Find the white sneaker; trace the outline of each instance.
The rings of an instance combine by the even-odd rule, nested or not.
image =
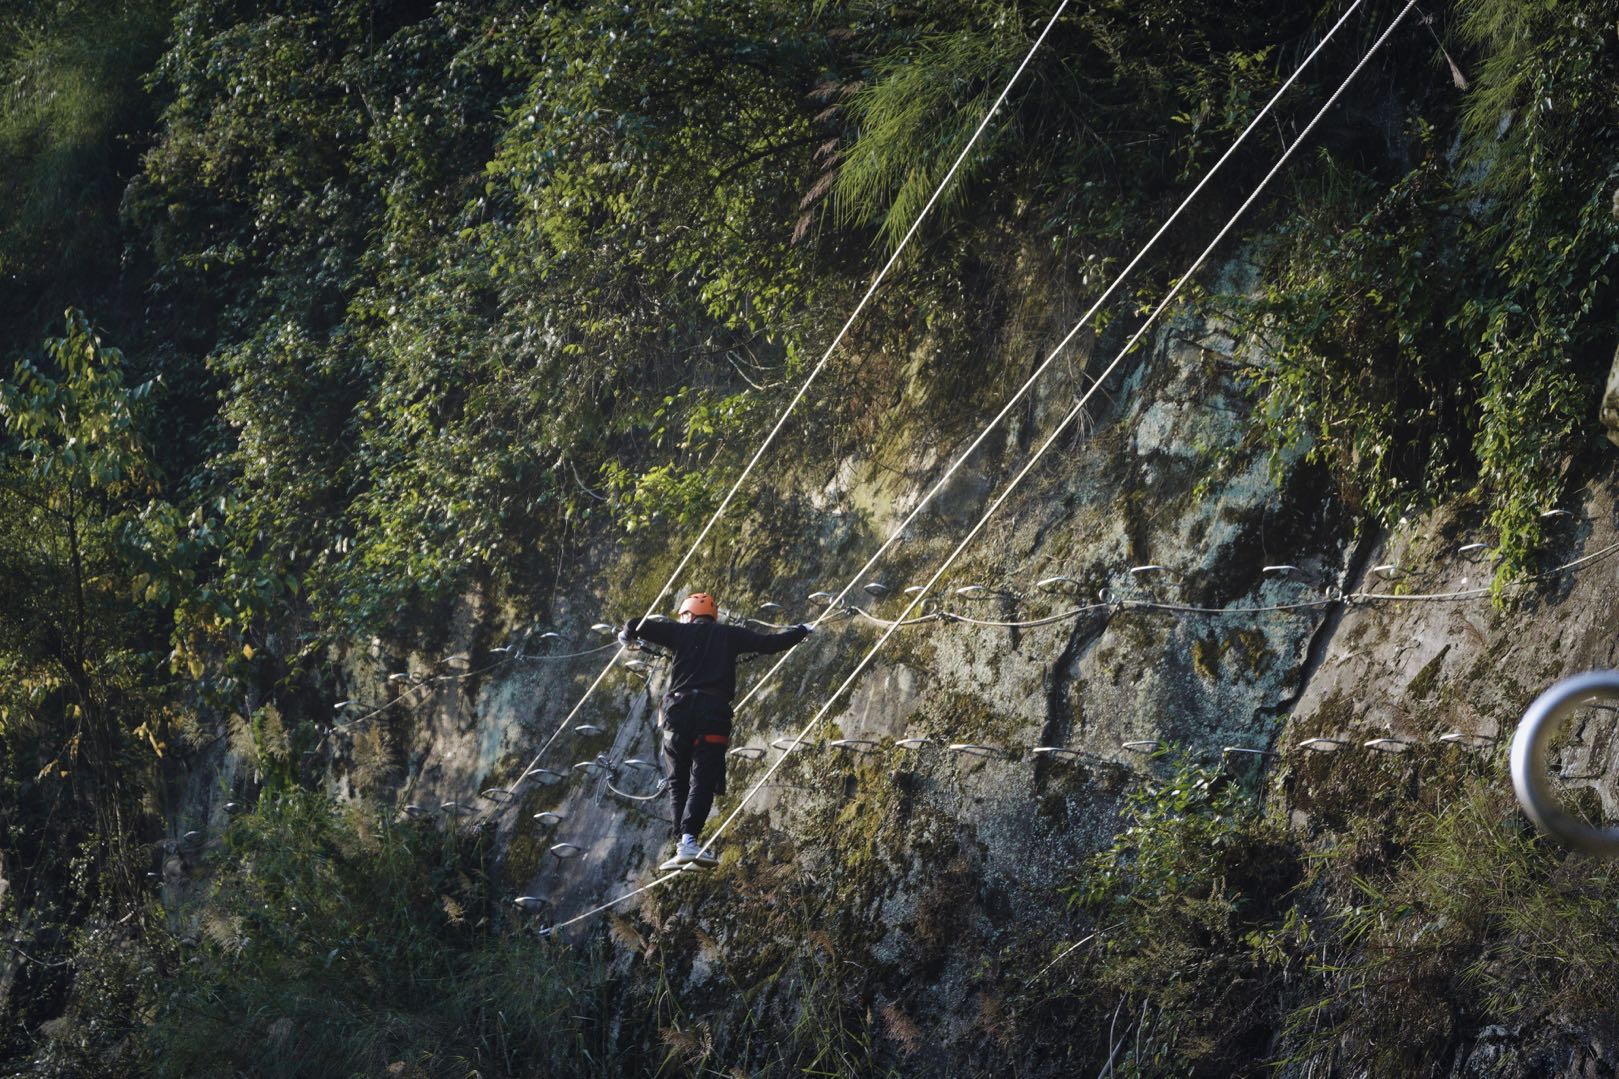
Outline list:
[[[673,871],[689,867],[696,868],[709,868],[718,864],[718,857],[712,851],[704,851],[695,836],[683,835],[677,844],[675,855],[660,866],[661,871]]]
[[[698,862],[699,845],[695,837],[690,835],[683,835],[677,842],[674,856],[660,866],[660,870],[667,871],[677,870]]]
[[[703,849],[696,836],[683,836],[677,852],[677,857],[689,863],[705,868],[717,865],[719,860],[717,855],[711,850]]]

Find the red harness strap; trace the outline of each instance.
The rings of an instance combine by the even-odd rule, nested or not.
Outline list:
[[[695,738],[693,742],[693,747],[695,748],[703,744],[720,745],[729,745],[729,735],[709,733]]]

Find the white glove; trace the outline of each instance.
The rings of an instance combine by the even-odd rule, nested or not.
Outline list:
[[[806,634],[811,634],[816,631],[814,625],[807,623],[801,623],[798,628],[804,630]]]

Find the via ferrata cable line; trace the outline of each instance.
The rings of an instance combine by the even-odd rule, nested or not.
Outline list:
[[[897,262],[974,147],[1070,2],[1062,0],[1039,35],[929,197],[888,259],[874,277],[861,298],[730,488],[699,534],[648,607],[642,618],[649,618],[655,613],[686,567],[809,390],[889,272]],[[535,767],[554,741],[575,717],[627,649],[620,647],[513,783],[514,788]]]
[[[866,574],[885,555],[955,476],[968,459],[994,432],[1145,257],[1224,166],[1358,8],[1363,0],[1354,1],[1241,131],[1239,135],[1078,320],[993,417],[939,477],[920,500],[828,604],[826,610],[811,624],[817,626],[839,608],[843,600]],[[739,713],[788,660],[790,653],[784,653],[762,677],[755,681],[734,708]]]
[[[757,792],[773,777],[797,746],[806,743],[808,736],[898,629],[901,622],[916,608],[1084,409],[1098,388],[1128,355],[1269,184],[1413,8],[1418,0],[1409,0],[1293,142],[1287,146],[1273,166],[1208,245],[1141,324],[1095,382],[1057,424],[1033,454],[914,596],[896,621],[865,654],[760,779],[755,782],[703,844],[705,852],[737,820]],[[684,870],[675,870],[550,927],[549,933],[573,925],[677,878]]]

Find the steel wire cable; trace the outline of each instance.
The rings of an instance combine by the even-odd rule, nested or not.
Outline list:
[[[1073,620],[1095,611],[1109,609],[1112,604],[1099,602],[1038,618],[1025,620],[991,620],[978,618],[953,612],[941,612],[940,621],[956,622],[988,628],[1034,628],[1065,621]]]
[[[1121,609],[1157,610],[1174,613],[1203,614],[1214,615],[1271,613],[1315,609],[1344,602],[1342,597],[1324,597],[1319,599],[1298,601],[1284,604],[1220,607],[1214,607],[1172,603],[1152,600],[1123,599],[1119,601]]]
[[[509,656],[486,666],[454,675],[442,675],[430,676],[412,684],[393,699],[350,720],[335,724],[322,735],[322,739],[338,731],[349,729],[399,705],[420,690],[433,687],[442,683],[451,683],[465,680],[476,675],[488,672],[512,661],[515,657]]]
[[[985,627],[1010,628],[1033,628],[1075,619],[1089,613],[1110,610],[1121,612],[1134,609],[1210,615],[1288,612],[1363,601],[1388,603],[1409,600],[1456,600],[1481,598],[1489,589],[1475,588],[1446,593],[1414,594],[1357,592],[1286,604],[1212,607],[1129,599],[1095,603],[1033,619],[1021,620],[986,620],[949,611],[941,611],[907,620],[884,620],[854,606],[843,609],[880,625],[901,627],[940,622],[958,622]],[[1520,585],[1546,580],[1578,570],[1619,550],[1616,542],[1527,578]],[[606,787],[614,794],[634,802],[651,801],[666,794],[665,783],[661,781],[651,795],[634,795],[617,788],[610,779]],[[760,624],[779,629],[786,626],[754,619]],[[534,658],[568,658],[559,656]],[[766,784],[777,788],[783,784]]]
[[[938,621],[951,617],[942,612],[927,614],[908,619],[898,621],[883,619],[859,607],[851,606],[846,609],[852,612],[854,616],[883,626],[894,625],[915,625]]]
[[[903,534],[953,478],[966,461],[991,435],[1113,294],[1265,118],[1359,6],[1362,0],[1354,0],[1347,9],[1248,123],[1233,142],[1139,250],[995,415],[952,463],[829,604],[826,611],[810,624],[817,625],[838,607],[860,580],[895,544]],[[750,687],[734,710],[740,712],[787,661],[789,654],[785,652],[767,672]]]
[[[545,662],[551,662],[582,657],[599,653],[608,649],[618,647],[615,641],[600,646],[569,653],[534,655],[522,654],[510,657],[507,661]]]
[[[1099,386],[1126,357],[1260,195],[1341,96],[1418,2],[1409,0],[1293,142],[1289,144],[1259,184],[1145,320],[1086,393],[1074,405],[912,599],[900,617],[903,621],[925,597],[1082,411]],[[891,625],[819,708],[776,761],[742,798],[701,847],[706,852],[740,816],[750,800],[791,756],[793,748],[801,744],[898,629]],[[673,871],[550,927],[550,933],[577,923],[660,886],[679,876],[684,870]]]
[[[1345,598],[1350,600],[1372,602],[1435,602],[1479,598],[1489,594],[1492,590],[1488,585],[1444,593],[1417,593],[1357,592],[1348,594]],[[1532,575],[1510,586],[1520,590],[1534,582],[1546,580],[1604,557],[1619,549],[1619,542],[1605,546],[1596,551],[1538,574]]]
[[[521,654],[509,655],[499,660],[476,669],[452,675],[434,675],[414,683],[392,700],[376,707],[350,720],[334,724],[323,737],[337,731],[349,729],[401,704],[412,694],[421,689],[444,683],[463,681],[476,675],[489,672],[507,664],[518,661],[541,662],[554,662],[596,654],[617,645],[613,643],[570,653],[529,656]]]
[[[1062,0],[1043,29],[909,227],[898,245],[873,279],[857,304],[723,499],[646,610],[643,620],[653,615],[712,529],[807,393],[891,269],[897,262],[984,132],[1070,2]],[[525,768],[518,781],[533,768],[602,682],[626,649],[621,646]]]
[[[1489,587],[1482,586],[1440,593],[1351,592],[1286,603],[1217,607],[1124,597],[1090,604],[1035,618],[1018,620],[989,620],[946,609],[908,619],[884,619],[858,607],[848,606],[842,610],[878,625],[904,627],[933,623],[959,623],[992,628],[1034,628],[1075,619],[1091,612],[1105,610],[1138,610],[1193,614],[1224,615],[1274,613],[1316,609],[1345,603],[1374,602],[1386,603],[1457,600],[1481,598],[1492,591]],[[1578,558],[1525,578],[1508,586],[1517,589],[1565,574],[1619,551],[1619,543],[1613,543]],[[756,621],[773,629],[787,629],[788,625]]]

